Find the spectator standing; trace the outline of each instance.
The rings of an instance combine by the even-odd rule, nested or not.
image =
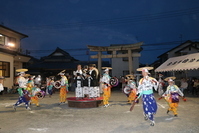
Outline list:
[[[187,89],[188,85],[187,80],[184,78],[182,78],[181,81],[180,89],[183,94],[186,89]]]
[[[195,79],[193,87],[193,95],[194,95],[198,96],[199,86],[199,79]]]

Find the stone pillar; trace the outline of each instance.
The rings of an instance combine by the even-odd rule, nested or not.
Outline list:
[[[135,69],[139,68],[139,57],[133,57],[133,65],[132,63],[133,67],[133,69],[132,67],[134,74],[138,71]]]
[[[99,74],[103,73],[101,71],[102,63],[102,59],[101,55],[102,57],[102,52],[100,51],[98,51],[98,71],[101,73]]]
[[[131,74],[133,69],[132,62],[132,50],[130,48],[128,51],[128,55],[129,69],[129,74]]]

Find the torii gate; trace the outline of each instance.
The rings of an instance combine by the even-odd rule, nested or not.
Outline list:
[[[132,58],[133,57],[139,57],[141,56],[139,52],[138,53],[138,49],[140,51],[142,49],[141,46],[143,43],[144,42],[139,42],[139,43],[123,45],[113,46],[107,46],[109,47],[103,46],[95,46],[87,45],[87,47],[88,47],[90,51],[95,51],[99,53],[96,55],[89,56],[94,59],[94,58],[98,58],[98,69],[101,70],[102,64],[102,58],[121,58],[128,57],[129,65],[129,72],[131,73],[133,69],[132,63],[133,65]],[[103,50],[104,51],[112,51],[110,55],[102,55]],[[117,51],[128,51],[126,52],[124,53],[126,54],[117,54]]]

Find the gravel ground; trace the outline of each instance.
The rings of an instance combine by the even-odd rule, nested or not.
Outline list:
[[[79,133],[144,133],[146,132],[149,133],[199,133],[199,97],[187,97],[187,102],[180,100],[178,111],[178,117],[173,117],[172,111],[168,114],[166,114],[168,104],[163,100],[157,100],[158,105],[158,110],[155,116],[155,126],[151,127],[149,121],[145,121],[143,117],[141,99],[139,104],[136,104],[132,112],[129,111],[130,106],[127,102],[126,96],[120,91],[112,91],[110,102],[111,106],[106,108],[102,106],[95,108],[74,108],[68,107],[67,103],[62,105],[58,105],[59,97],[58,91],[50,98],[47,96],[43,99],[40,100],[40,107],[36,107],[35,105],[31,105],[32,110],[30,111],[26,110],[24,105],[17,107],[16,113],[11,106],[17,101],[18,94],[8,94],[0,95],[0,133]],[[74,92],[69,92],[68,97],[72,97],[75,96]],[[158,99],[159,96],[155,92],[154,96]]]

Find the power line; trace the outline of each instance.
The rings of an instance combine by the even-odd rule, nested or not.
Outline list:
[[[34,53],[43,52],[41,53],[51,52],[55,51],[55,49],[51,50],[28,50],[29,52]],[[79,51],[90,50],[87,48],[76,48],[74,49],[63,49],[61,50],[68,51]]]
[[[139,15],[135,16],[125,17],[116,18],[108,19],[92,20],[79,22],[71,22],[60,24],[43,25],[37,26],[22,27],[22,28],[34,30],[43,29],[67,28],[76,27],[94,26],[97,25],[109,25],[125,23],[145,22],[147,22],[153,20],[163,19],[175,17],[186,15],[194,14],[198,14],[199,12],[199,7],[195,7],[197,8],[192,8],[180,10],[176,10],[165,12],[150,14]]]
[[[166,42],[158,43],[144,44],[140,47],[158,46],[164,46],[164,45],[168,46],[169,44],[169,46],[179,44],[177,45],[181,44],[181,41],[174,41],[170,42]],[[29,52],[34,53],[43,53],[56,51],[54,49],[52,50],[28,50]],[[68,51],[74,51],[72,52],[77,51],[87,51],[90,49],[86,48],[75,48],[71,49],[63,49],[61,50]],[[191,39],[194,40],[199,40],[199,39]]]

